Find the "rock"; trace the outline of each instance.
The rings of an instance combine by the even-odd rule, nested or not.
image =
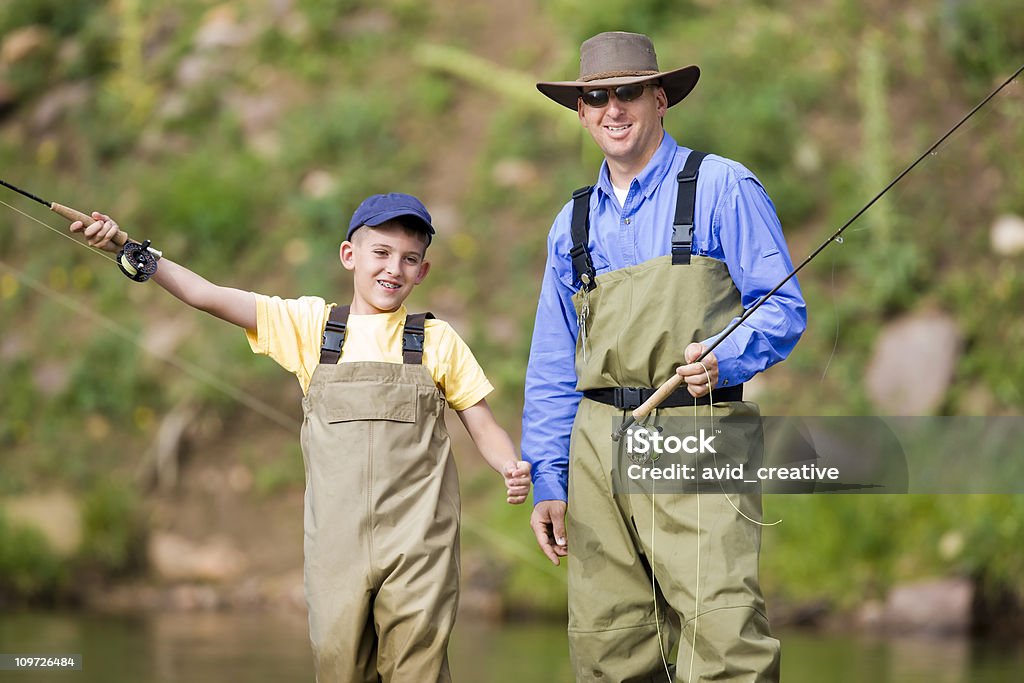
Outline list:
[[[505,616],[505,606],[501,595],[495,591],[472,586],[462,588],[459,599],[458,612],[460,618],[469,618],[499,621]]]
[[[230,109],[238,118],[246,135],[250,136],[275,126],[286,106],[286,95],[275,92],[252,94],[235,91],[225,95],[224,100]]]
[[[822,161],[820,149],[812,142],[808,139],[803,139],[798,144],[794,152],[793,162],[798,170],[808,175],[818,173],[822,165]]]
[[[0,76],[0,119],[15,108],[17,104],[17,94],[13,86],[3,79],[2,73]]]
[[[238,494],[245,494],[252,490],[254,482],[254,477],[249,468],[240,464],[236,464],[229,469],[228,474],[228,484],[231,490]]]
[[[539,174],[535,165],[525,160],[509,158],[498,161],[495,165],[492,174],[495,182],[499,187],[521,189],[534,184],[539,180]]]
[[[195,37],[195,45],[201,49],[241,47],[250,43],[255,36],[255,32],[252,28],[238,23],[234,7],[228,3],[209,10],[204,17]]]
[[[937,635],[961,634],[968,631],[972,623],[972,607],[976,590],[970,580],[962,578],[936,578],[900,585],[894,588],[887,597],[884,609],[883,623],[887,629],[897,631],[909,631]]]
[[[383,9],[374,8],[348,14],[339,22],[342,35],[350,37],[360,37],[372,35],[381,35],[393,32],[396,28],[396,22],[393,16]]]
[[[289,94],[281,88],[270,88],[267,92],[259,94],[250,94],[236,91],[226,94],[223,99],[225,104],[241,123],[247,146],[264,158],[273,159],[280,153],[280,138],[276,131],[277,123],[287,106]]]
[[[867,391],[872,400],[884,413],[892,415],[931,415],[941,404],[951,383],[962,346],[962,335],[956,322],[949,315],[939,312],[924,312],[907,316],[886,326],[879,335],[872,358],[868,365],[865,379]]]
[[[502,619],[505,613],[505,606],[501,591],[503,573],[499,566],[487,559],[469,556],[462,561],[461,590],[459,605],[459,615],[496,621]]]
[[[55,124],[59,122],[66,112],[78,108],[88,100],[91,94],[91,89],[86,83],[74,83],[57,86],[45,93],[35,108],[30,119],[31,128],[37,135],[49,132]]]
[[[295,569],[282,574],[270,577],[265,581],[264,592],[267,603],[282,608],[290,610],[303,611],[307,609],[304,590],[304,574],[302,569]]]
[[[204,84],[224,78],[228,72],[230,60],[220,59],[210,53],[189,54],[179,61],[175,74],[175,82],[184,89],[192,89]]]
[[[304,176],[301,182],[300,189],[305,196],[316,199],[322,199],[328,197],[338,189],[338,181],[336,177],[328,171],[321,169],[317,169],[311,171]]]
[[[51,41],[51,33],[42,26],[27,26],[12,31],[5,36],[0,47],[0,65],[15,64],[48,47]]]
[[[45,539],[52,550],[62,557],[70,557],[77,552],[81,544],[83,534],[80,504],[71,494],[61,491],[54,491],[49,493],[10,497],[1,502],[7,522],[38,531]]]
[[[149,542],[148,553],[151,566],[156,575],[167,581],[181,581],[222,582],[236,578],[244,571],[246,564],[244,557],[230,542],[224,539],[213,539],[205,543],[196,543],[176,534],[165,532],[157,532],[152,535]]]
[[[311,255],[311,250],[308,242],[300,238],[296,237],[289,240],[284,246],[282,250],[282,255],[286,263],[294,267],[300,266],[308,261]]]
[[[168,597],[171,610],[188,612],[203,611],[213,611],[223,606],[223,598],[211,586],[186,584],[175,587]]]
[[[181,458],[184,451],[183,445],[189,431],[193,426],[199,412],[198,408],[184,400],[162,419],[153,442],[143,455],[139,478],[145,488],[149,489],[154,487],[166,491],[172,490],[177,486]]]
[[[71,372],[67,362],[43,361],[38,362],[32,373],[33,383],[37,390],[45,397],[52,398],[64,391],[70,382]]]
[[[457,206],[452,203],[441,200],[433,201],[428,201],[433,225],[437,226],[443,233],[447,237],[461,232],[463,226],[460,213]]]
[[[885,619],[885,604],[878,600],[869,600],[860,607],[856,612],[854,616],[855,623],[864,630],[873,631],[884,627]]]
[[[9,361],[15,360],[28,351],[27,344],[23,336],[12,330],[9,333],[6,329],[0,340],[0,360]]]
[[[1006,214],[999,217],[993,225],[990,232],[990,242],[992,250],[997,256],[1014,256],[1024,252],[1024,218],[1011,214]]]
[[[141,346],[150,354],[160,359],[168,359],[174,356],[183,342],[191,336],[195,330],[194,316],[188,315],[179,315],[174,317],[160,318],[148,323],[143,332],[140,342]]]

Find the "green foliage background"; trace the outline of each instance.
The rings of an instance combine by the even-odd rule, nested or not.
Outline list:
[[[502,17],[490,4],[296,0],[275,16],[266,2],[9,0],[0,7],[0,37],[35,26],[42,36],[32,51],[0,69],[9,104],[0,106],[0,177],[81,209],[99,208],[189,266],[220,283],[286,296],[311,293],[344,302],[352,291],[335,257],[341,229],[354,206],[369,193],[396,190],[421,194],[440,217],[433,272],[410,303],[455,321],[498,389],[491,403],[515,433],[547,229],[571,189],[592,179],[600,159],[568,114],[520,83],[574,75],[578,41],[600,30],[628,29],[652,34],[663,66],[700,63],[702,84],[666,121],[667,130],[684,144],[741,160],[761,178],[778,208],[796,261],[828,235],[1022,59],[1024,39],[1015,1],[918,3],[560,0]],[[1024,387],[1023,322],[1015,310],[1024,293],[1021,258],[991,255],[987,230],[999,213],[1024,214],[1024,98],[1017,83],[870,213],[800,278],[809,302],[810,328],[791,360],[770,371],[761,404],[768,414],[867,414],[873,410],[862,386],[863,371],[881,324],[902,313],[935,306],[955,316],[967,343],[942,412],[1020,414]],[[96,311],[139,338],[183,310],[155,287],[131,286],[107,264],[5,208],[0,218],[0,496],[58,485],[80,492],[89,502],[91,536],[77,562],[110,575],[138,570],[146,498],[132,481],[140,446],[153,440],[160,416],[185,399],[231,426],[247,409],[211,387],[158,361],[82,311]],[[1024,505],[1019,497],[851,497],[767,499],[767,516],[786,520],[765,533],[764,573],[769,592],[799,599],[822,597],[844,605],[882,594],[895,581],[931,574],[971,574],[988,586],[1024,592]],[[559,613],[565,587],[533,550],[524,510],[501,505],[496,481],[466,457],[466,550],[501,565],[507,594],[525,609]],[[173,352],[295,416],[294,380],[250,352],[236,331],[194,314],[196,327]],[[29,596],[67,591],[69,577],[35,536],[0,521],[0,594]],[[226,453],[254,471],[259,496],[301,485],[302,466],[294,451],[272,458]],[[239,41],[203,44],[199,36],[219,16],[247,30]],[[39,123],[46,98],[75,86],[81,94],[52,121]],[[57,368],[64,379],[54,391],[40,385],[40,368]],[[55,226],[60,222],[35,205],[16,205]],[[428,46],[451,48],[456,59],[443,62]],[[308,188],[317,172],[331,178],[321,191]],[[480,56],[513,75],[495,79]],[[194,448],[217,450],[214,436]]]

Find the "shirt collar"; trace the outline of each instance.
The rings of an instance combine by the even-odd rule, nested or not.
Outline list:
[[[408,311],[404,304],[394,311],[374,314],[350,314],[350,317],[357,317],[363,319],[370,319],[378,321],[386,326],[389,326],[404,321],[408,315]]]
[[[666,131],[658,148],[648,164],[634,180],[639,185],[641,193],[648,199],[659,186],[673,163],[677,147],[677,143]],[[614,189],[611,182],[607,161],[602,161],[597,187],[609,197],[614,197]]]

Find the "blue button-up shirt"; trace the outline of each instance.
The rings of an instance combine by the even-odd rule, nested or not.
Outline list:
[[[557,216],[548,237],[548,254],[538,306],[526,379],[522,447],[523,457],[532,464],[535,502],[567,499],[569,436],[581,394],[577,392],[574,358],[578,327],[571,296],[580,288],[569,257],[572,202],[568,202]],[[747,309],[782,280],[793,268],[773,203],[755,176],[739,163],[710,154],[699,168],[692,252],[724,261],[741,296],[742,305]],[[677,177],[690,151],[665,134],[658,150],[646,167],[632,182],[623,206],[615,196],[606,162],[602,166],[597,184],[590,198],[590,253],[598,278],[602,272],[628,267],[670,253],[672,227],[678,191]],[[734,386],[787,357],[806,327],[805,303],[795,277],[787,283],[714,350],[719,366],[719,386]]]

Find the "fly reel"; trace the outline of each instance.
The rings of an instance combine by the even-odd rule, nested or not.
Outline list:
[[[136,282],[143,282],[149,279],[157,270],[157,263],[161,255],[160,252],[150,247],[150,240],[146,240],[141,243],[127,240],[117,255],[117,263],[120,269],[127,277]]]

